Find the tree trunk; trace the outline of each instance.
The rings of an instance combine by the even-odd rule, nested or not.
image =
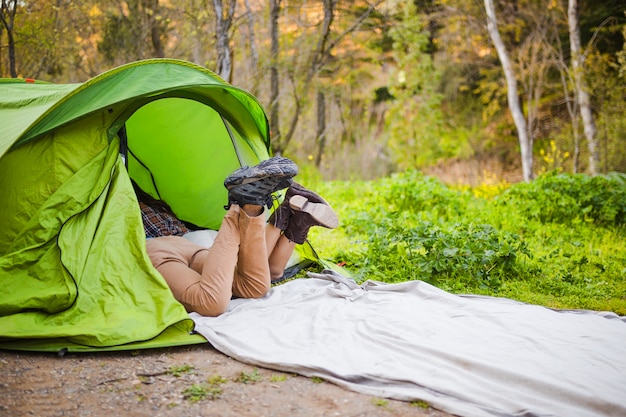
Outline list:
[[[246,11],[246,20],[248,32],[248,39],[250,50],[251,59],[250,66],[253,70],[252,74],[258,74],[258,69],[259,55],[256,44],[253,14],[251,8],[249,0],[245,0],[244,3]],[[257,76],[253,75],[253,85],[251,93],[254,95],[258,95],[258,87],[262,77]]]
[[[233,67],[232,60],[232,52],[230,48],[230,30],[235,10],[236,0],[231,0],[227,11],[224,10],[224,5],[222,0],[213,0],[213,4],[216,16],[216,36],[217,64],[216,73],[228,82],[232,82],[232,71]]]
[[[303,96],[307,95],[313,80],[324,64],[324,60],[329,56],[334,45],[327,46],[330,33],[330,28],[334,18],[337,0],[324,0],[324,16],[322,24],[322,30],[315,49],[312,54],[308,65],[307,74],[305,78]],[[292,116],[289,129],[281,142],[283,150],[290,141],[294,133],[301,114],[301,105],[298,94],[295,88],[296,83],[293,81],[294,89],[294,99],[296,104],[296,108]],[[354,31],[353,27],[350,31]]]
[[[384,0],[380,0],[368,6],[349,28],[330,41],[331,28],[335,15],[338,0],[323,0],[324,15],[318,40],[315,49],[310,53],[304,80],[300,83],[294,82],[294,74],[288,74],[294,87],[293,94],[295,107],[286,135],[278,134],[278,86],[276,85],[276,94],[271,96],[271,106],[276,106],[276,112],[271,108],[271,124],[274,136],[279,138],[279,141],[272,141],[273,149],[285,150],[295,132],[303,106],[301,97],[308,97],[310,90],[313,86],[313,82],[332,54],[334,48],[341,40],[356,30]],[[273,31],[277,26],[279,0],[270,0],[270,19]],[[272,66],[274,71],[278,63],[278,52],[276,55],[272,54]],[[272,47],[274,47],[274,39],[278,40],[278,36],[272,32]],[[296,89],[297,83],[305,86],[300,90]],[[272,73],[272,82],[274,82],[274,72]],[[276,82],[278,85],[278,77],[276,72]]]
[[[317,91],[317,129],[316,134],[317,148],[317,152],[315,162],[315,166],[319,168],[321,164],[322,157],[325,149],[326,139],[326,109],[325,96],[322,91]]]
[[[165,56],[163,45],[161,38],[161,33],[159,25],[159,22],[157,18],[159,6],[158,0],[149,0],[144,5],[147,16],[151,42],[153,47],[153,54],[155,57],[162,58]]]
[[[505,46],[498,29],[493,0],[484,0],[485,7],[487,15],[487,28],[490,36],[495,47],[505,75],[507,86],[507,97],[509,109],[511,112],[517,130],[520,147],[524,181],[529,181],[533,179],[533,165],[532,142],[528,134],[526,122],[520,106],[517,89],[517,83],[512,64]]]
[[[270,34],[271,38],[270,55],[270,128],[272,135],[273,150],[277,154],[281,154],[284,149],[282,147],[282,141],[279,124],[279,93],[278,60],[279,57],[278,20],[280,9],[280,0],[270,0]]]
[[[15,51],[15,42],[12,30],[11,31],[7,31],[8,43],[9,68],[11,78],[17,78],[16,62]]]
[[[14,21],[17,8],[17,0],[2,0],[0,12],[0,20],[7,32],[9,66],[9,70],[11,78],[17,78],[15,50],[14,27]]]
[[[599,161],[598,143],[596,135],[596,128],[594,119],[591,108],[590,97],[587,84],[584,78],[584,57],[581,51],[581,46],[580,33],[578,21],[578,0],[568,0],[568,21],[573,75],[577,101],[579,106],[584,128],[584,133],[587,140],[589,155],[589,171],[592,176],[598,173]]]

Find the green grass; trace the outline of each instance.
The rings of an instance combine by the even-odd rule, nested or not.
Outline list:
[[[321,257],[344,265],[357,281],[371,279],[386,282],[398,282],[413,279],[423,280],[453,293],[472,293],[504,297],[555,308],[605,310],[626,316],[626,176],[618,174],[594,177],[550,173],[530,183],[473,187],[451,187],[414,171],[407,172],[374,181],[326,182],[318,180],[303,183],[319,191],[336,208],[341,220],[340,228],[333,230],[312,228],[310,238]]]
[[[254,368],[252,371],[248,372],[243,372],[243,371],[233,380],[236,382],[247,384],[253,384],[257,382],[261,382],[263,379],[263,377],[258,370],[259,369]]]
[[[184,390],[183,393],[184,398],[190,402],[193,403],[207,399],[217,399],[221,395],[222,391],[219,387],[206,384],[194,384]]]
[[[190,402],[193,403],[209,399],[214,400],[219,398],[222,393],[221,385],[226,383],[228,381],[219,375],[213,375],[207,379],[207,383],[197,384],[193,384],[182,392],[185,399]]]
[[[175,377],[179,377],[183,375],[184,374],[193,373],[195,369],[192,365],[184,364],[186,365],[178,366],[172,366],[168,369],[167,373]]]

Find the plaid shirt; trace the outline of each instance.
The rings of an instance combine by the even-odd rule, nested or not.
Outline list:
[[[173,235],[182,235],[190,231],[185,224],[174,216],[172,213],[166,211],[153,208],[140,201],[139,203],[141,211],[146,237],[155,237]]]

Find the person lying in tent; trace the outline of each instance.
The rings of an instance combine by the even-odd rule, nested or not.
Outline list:
[[[210,248],[198,245],[180,236],[189,231],[185,224],[175,217],[166,204],[149,204],[138,194],[147,239],[146,246],[150,260],[159,273],[164,277],[174,296],[186,309],[207,316],[216,316],[222,314],[233,296],[243,298],[261,298],[268,292],[272,281],[281,277],[296,245],[301,244],[306,240],[310,226],[320,226],[331,229],[338,227],[337,215],[327,202],[319,195],[294,182],[293,177],[298,173],[298,167],[293,161],[282,157],[274,157],[263,161],[256,166],[239,168],[225,179],[224,184],[228,191],[228,201],[227,210],[214,242]],[[284,200],[266,221],[265,206],[271,207],[273,199],[272,194],[287,187]]]

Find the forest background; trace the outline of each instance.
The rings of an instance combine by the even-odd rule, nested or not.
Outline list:
[[[474,185],[489,182],[529,180],[546,171],[601,173],[626,171],[626,45],[626,2],[622,0],[520,0],[516,1],[440,0],[307,0],[74,0],[34,1],[2,0],[0,19],[0,76],[5,77],[27,77],[53,82],[81,82],[123,63],[154,57],[168,57],[188,60],[213,70],[229,82],[256,95],[266,108],[272,131],[272,151],[315,166],[325,179],[372,179],[414,167],[448,182]],[[494,5],[494,22],[509,60],[516,89],[514,99],[524,118],[522,126],[511,111],[510,84],[489,30],[488,4]],[[593,131],[589,131],[578,95],[585,92]],[[577,51],[572,45],[572,29],[578,29],[580,44]],[[572,2],[577,19],[572,27]],[[531,150],[524,157],[524,144]]]

